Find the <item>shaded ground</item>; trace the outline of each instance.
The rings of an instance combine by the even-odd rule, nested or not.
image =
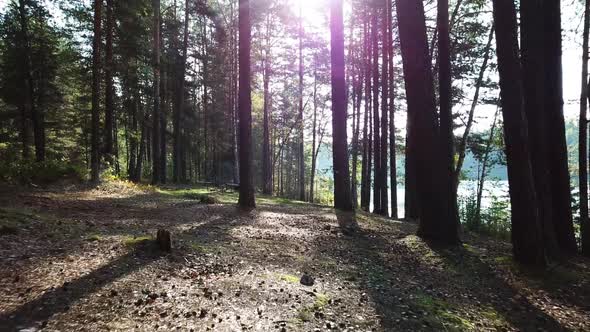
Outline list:
[[[0,331],[71,330],[97,331],[101,330],[264,331],[377,331],[418,330],[529,331],[590,330],[590,270],[587,259],[575,258],[544,271],[532,271],[519,268],[510,260],[510,246],[495,240],[466,235],[464,246],[450,249],[432,247],[415,237],[415,224],[390,221],[363,214],[356,215],[361,230],[345,236],[339,227],[349,216],[336,216],[332,209],[296,202],[262,197],[255,212],[241,212],[234,207],[235,195],[224,193],[205,194],[206,190],[177,189],[159,190],[140,188],[124,183],[111,183],[98,189],[60,188],[51,190],[20,191],[15,188],[3,188],[0,192]],[[172,231],[174,251],[170,254],[162,254],[155,250],[151,237],[159,227]],[[298,282],[304,271],[316,279],[314,286],[303,286]]]

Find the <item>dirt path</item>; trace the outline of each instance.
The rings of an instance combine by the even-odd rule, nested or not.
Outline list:
[[[252,331],[326,331],[468,330],[479,331],[514,330],[529,331],[590,330],[590,269],[587,261],[577,258],[552,267],[549,272],[522,270],[511,262],[509,245],[468,235],[463,246],[450,249],[432,247],[416,238],[414,224],[390,221],[362,214],[356,215],[361,230],[345,236],[338,226],[344,216],[336,216],[330,208],[263,198],[254,212],[239,212],[231,202],[233,195],[219,195],[223,204],[201,205],[187,190],[159,192],[137,188],[124,184],[112,184],[103,188],[88,190],[23,191],[7,190],[0,192],[0,284],[0,331],[72,330],[95,331],[111,330]],[[173,233],[174,249],[170,254],[159,254],[148,237],[159,228],[167,228]],[[305,272],[315,279],[313,286],[300,285],[300,278]]]

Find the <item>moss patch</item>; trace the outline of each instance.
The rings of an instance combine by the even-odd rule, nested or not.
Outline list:
[[[123,241],[124,244],[128,246],[132,246],[154,240],[152,236],[129,236],[131,237],[126,237]]]
[[[300,282],[300,278],[296,276],[287,274],[283,274],[285,275],[280,275],[279,278],[280,280],[285,281],[289,283],[298,283]]]
[[[458,331],[470,330],[475,327],[474,323],[467,319],[457,314],[457,311],[455,306],[443,300],[434,298],[425,294],[418,294],[413,303],[426,313],[424,319],[429,325],[437,329],[445,330]]]

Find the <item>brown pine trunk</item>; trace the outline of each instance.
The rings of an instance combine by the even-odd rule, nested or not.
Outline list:
[[[517,23],[515,6],[513,0],[493,0],[493,8],[496,36],[498,64],[500,79],[500,92],[504,125],[504,136],[508,171],[512,229],[511,233],[514,255],[516,260],[524,264],[545,265],[545,249],[543,243],[542,225],[538,217],[538,205],[534,187],[528,138],[527,122],[523,107],[523,93],[517,34]]]
[[[94,26],[93,49],[93,56],[92,75],[93,79],[92,86],[92,102],[91,125],[91,181],[95,183],[99,181],[100,154],[99,149],[100,101],[100,88],[101,56],[101,22],[102,0],[94,0]]]
[[[114,26],[113,9],[113,0],[106,0],[106,28],[105,63],[105,115],[104,138],[104,154],[107,161],[111,167],[114,166],[114,137],[115,133],[114,129],[115,125],[114,124],[115,118],[114,114],[115,110],[114,99],[114,92],[113,72],[114,68],[113,59],[113,30]]]
[[[379,109],[379,64],[378,17],[378,6],[374,5],[372,16],[372,28],[371,32],[372,52],[373,60],[372,65],[373,77],[372,95],[373,99],[372,103],[373,109],[373,144],[374,172],[373,195],[373,213],[380,214],[382,213],[381,204],[381,188],[382,184],[381,171],[381,145],[380,132]]]
[[[441,179],[444,189],[446,192],[449,215],[450,220],[454,225],[450,226],[455,230],[448,230],[458,232],[459,222],[456,193],[453,180],[454,174],[454,140],[453,127],[452,104],[452,85],[451,68],[449,27],[448,0],[437,0],[437,24],[439,36],[438,41],[438,57],[439,67],[438,71],[439,93],[439,104],[440,140],[441,150],[443,157],[442,161],[446,171]],[[458,238],[457,234],[451,235],[451,238]]]
[[[552,215],[553,227],[550,231],[554,231],[557,244],[562,251],[573,253],[577,252],[577,246],[574,233],[573,220],[571,202],[570,177],[568,167],[567,145],[565,133],[565,123],[563,111],[562,57],[561,26],[561,14],[560,1],[544,1],[544,30],[542,34],[545,44],[544,50],[545,80],[544,100],[546,119],[546,132],[549,176],[552,195]]]
[[[304,135],[303,92],[303,29],[302,6],[300,3],[299,31],[299,123],[299,131],[298,158],[299,164],[298,171],[299,201],[305,201],[305,171],[304,148]]]
[[[160,183],[160,120],[160,49],[160,0],[153,0],[153,51],[153,73],[154,77],[153,88],[154,98],[153,102],[152,125],[152,155],[152,184],[156,184]]]
[[[371,165],[370,161],[371,157],[369,152],[371,148],[371,138],[369,134],[370,124],[369,124],[371,80],[371,73],[370,66],[371,52],[369,40],[368,6],[365,6],[365,12],[363,16],[364,23],[363,32],[363,59],[362,63],[364,72],[364,110],[363,133],[363,151],[361,177],[361,209],[368,212],[370,207],[370,194],[371,172],[370,174]]]
[[[334,188],[334,207],[339,210],[346,211],[353,211],[350,189],[350,181],[348,155],[347,147],[348,143],[347,138],[347,113],[346,92],[345,71],[343,11],[342,0],[332,0],[331,5],[330,25],[331,37],[331,75],[332,97],[332,118],[333,148]]]
[[[450,175],[444,161],[444,157],[440,147],[440,136],[437,124],[433,79],[427,41],[424,8],[422,2],[410,0],[399,0],[397,6],[401,50],[404,67],[404,73],[408,111],[414,123],[409,132],[409,147],[414,153],[414,159],[410,165],[415,171],[416,188],[420,207],[420,221],[418,235],[424,238],[443,243],[458,243],[457,223],[455,217],[450,209],[450,198],[445,179],[450,180]]]
[[[263,134],[262,177],[263,183],[262,187],[264,195],[272,195],[272,174],[271,165],[270,142],[270,94],[269,90],[270,78],[270,64],[271,56],[270,52],[271,48],[270,46],[271,30],[271,17],[268,13],[266,20],[266,45],[264,51],[264,55],[262,67],[263,73],[263,103],[264,101],[263,110]]]
[[[587,119],[588,89],[589,85],[588,78],[589,39],[590,27],[590,0],[586,0],[585,3],[583,32],[582,60],[582,69],[581,90],[580,103],[579,126],[579,158],[578,163],[579,173],[580,219],[582,246],[582,252],[585,256],[590,257],[590,223],[588,215],[588,123]]]
[[[389,94],[389,78],[388,63],[389,49],[391,46],[389,43],[389,11],[392,9],[387,7],[387,2],[386,0],[383,7],[382,24],[382,68],[381,85],[382,89],[381,112],[381,128],[380,157],[380,193],[380,213],[387,217],[389,212],[388,197],[387,173],[388,165],[388,132],[389,128],[388,123],[388,116],[389,106],[388,102]]]
[[[544,28],[544,21],[541,14],[543,9],[542,2],[535,0],[522,0],[520,7],[521,35],[521,45],[524,109],[528,126],[529,145],[534,185],[538,203],[539,220],[541,221],[544,235],[545,249],[550,254],[556,254],[558,249],[553,224],[553,193],[551,189],[551,183],[549,169],[549,152],[547,144],[548,126],[547,112],[544,98],[542,97],[545,90],[545,64],[544,60],[545,36],[541,33]]]
[[[389,97],[390,101],[389,108],[389,153],[390,181],[391,203],[391,218],[398,219],[397,180],[396,140],[395,113],[395,95],[394,74],[393,53],[394,45],[393,47],[392,4],[392,0],[387,0],[388,15],[387,16],[389,30],[388,33],[388,60],[389,82],[390,89],[389,90]]]
[[[250,0],[239,0],[239,112],[240,120],[239,118],[240,169],[239,206],[243,208],[255,208],[255,203],[252,167],[252,157],[251,153],[252,145],[252,130],[251,125],[252,117],[251,106],[250,59],[251,37],[250,8]]]

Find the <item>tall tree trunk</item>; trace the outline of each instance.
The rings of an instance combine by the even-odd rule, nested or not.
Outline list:
[[[381,188],[382,184],[381,171],[381,145],[380,132],[379,109],[379,64],[378,17],[378,6],[374,4],[372,20],[372,30],[371,35],[373,63],[372,61],[373,78],[372,95],[373,99],[372,103],[373,109],[373,147],[374,169],[373,198],[373,213],[380,214],[382,213],[381,204]]]
[[[153,88],[154,98],[153,96],[152,141],[152,152],[153,156],[152,171],[152,184],[158,184],[160,181],[160,124],[160,71],[160,0],[153,0],[153,51],[153,73],[154,77]]]
[[[493,40],[494,32],[494,27],[492,23],[490,30],[488,39],[484,53],[483,61],[476,81],[474,95],[468,115],[467,124],[466,122],[465,130],[459,143],[458,151],[458,159],[454,174],[454,186],[455,196],[457,192],[462,169],[466,154],[466,148],[469,136],[474,119],[475,110],[479,101],[479,94],[481,86],[483,82],[484,76],[488,63],[491,50],[491,44]]]
[[[106,0],[106,28],[105,63],[105,115],[104,138],[104,155],[110,167],[114,166],[114,128],[115,115],[114,94],[113,69],[114,71],[113,56],[113,35],[114,31],[113,4],[113,0]]]
[[[579,125],[579,152],[578,157],[579,179],[580,220],[582,244],[582,253],[586,256],[590,257],[590,222],[588,214],[588,122],[587,118],[588,90],[589,85],[588,78],[589,39],[590,29],[590,0],[585,0],[583,36],[582,57],[582,68],[581,91],[580,102]]]
[[[365,13],[363,16],[364,23],[363,32],[363,38],[364,42],[363,49],[363,65],[365,86],[364,87],[364,110],[363,133],[363,153],[361,183],[361,209],[368,212],[370,207],[370,199],[371,165],[370,160],[371,138],[369,135],[369,130],[370,126],[369,121],[370,106],[371,76],[370,64],[371,60],[371,52],[369,40],[368,6],[365,6]]]
[[[100,89],[101,55],[101,22],[102,0],[94,0],[94,26],[93,49],[93,56],[92,75],[93,79],[92,88],[92,102],[91,125],[91,181],[95,183],[99,181],[100,154],[99,149],[100,102]]]
[[[162,95],[162,99],[160,117],[160,159],[159,163],[160,171],[160,182],[164,185],[167,181],[167,118],[166,116],[169,111],[169,95],[168,91],[169,83],[168,74],[169,70],[169,66],[165,66],[162,72],[162,87],[161,91]]]
[[[178,121],[174,135],[174,143],[176,147],[176,163],[177,181],[182,182],[186,182],[186,148],[183,143],[183,132],[182,125],[185,100],[185,78],[188,48],[189,32],[190,4],[189,0],[185,0],[185,11],[184,24],[183,39],[181,61],[179,69],[179,74],[178,83],[179,85],[177,99],[177,110],[175,120]]]
[[[387,217],[389,212],[388,197],[387,170],[388,168],[388,132],[389,128],[388,123],[388,116],[389,106],[388,102],[389,94],[389,86],[390,82],[388,76],[389,76],[388,63],[389,49],[391,46],[389,42],[389,13],[392,8],[387,6],[388,2],[384,1],[382,20],[382,68],[381,85],[382,89],[381,114],[381,129],[380,158],[380,200],[380,213]]]
[[[548,162],[550,185],[553,200],[552,209],[553,229],[558,246],[562,250],[573,254],[578,250],[575,238],[571,205],[570,175],[569,174],[565,123],[563,111],[562,53],[561,28],[561,14],[560,1],[544,1],[544,29],[541,33],[545,42],[544,52],[545,76],[545,88],[544,92],[547,130],[546,134],[548,154],[547,158]]]
[[[512,230],[511,230],[514,258],[521,263],[537,265],[545,265],[545,252],[543,242],[542,226],[538,217],[538,205],[534,187],[529,147],[527,123],[523,107],[523,92],[517,35],[517,23],[515,6],[513,0],[493,0],[493,11],[496,35],[498,65],[500,80],[500,92],[504,125],[504,136],[508,170]]]
[[[251,38],[250,7],[250,0],[239,0],[239,111],[240,119],[239,123],[240,165],[240,179],[239,196],[238,205],[244,208],[255,208],[255,203],[252,168],[252,131],[251,124],[252,118],[251,105],[250,60]]]
[[[314,74],[313,97],[313,104],[312,143],[312,158],[310,179],[309,202],[314,203],[314,195],[316,164],[317,160],[315,150],[316,152],[317,134],[317,60],[317,56],[314,62]],[[317,149],[319,150],[319,146]]]
[[[348,155],[347,144],[348,146],[347,133],[347,112],[346,93],[345,70],[344,47],[344,40],[343,9],[342,0],[332,0],[330,13],[331,49],[331,76],[332,100],[333,163],[334,171],[334,207],[339,210],[346,211],[353,211],[350,189],[350,181]]]
[[[438,57],[439,67],[438,76],[440,113],[439,111],[440,131],[440,138],[441,150],[443,154],[443,163],[447,173],[441,180],[448,196],[448,210],[450,213],[449,217],[453,219],[455,232],[458,231],[459,224],[456,193],[453,180],[454,176],[454,140],[453,127],[452,104],[452,83],[451,68],[450,47],[449,24],[448,0],[437,0],[437,25],[439,34],[438,43]],[[453,235],[454,239],[459,235]]]
[[[263,110],[263,134],[262,165],[263,194],[268,195],[272,195],[272,178],[270,146],[270,94],[269,90],[270,78],[270,61],[271,57],[270,53],[271,47],[270,48],[271,29],[270,14],[268,14],[266,20],[266,43],[264,51],[264,55],[262,68],[263,72],[263,103],[264,101]]]
[[[304,147],[304,135],[303,92],[303,79],[304,75],[303,70],[304,66],[303,61],[303,32],[302,3],[300,3],[299,32],[299,103],[299,123],[300,121],[299,136],[298,157],[299,165],[298,170],[299,200],[304,201],[305,199],[305,170]]]
[[[475,219],[478,223],[478,225],[481,224],[481,203],[483,194],[485,179],[486,175],[487,177],[488,163],[492,148],[492,143],[494,139],[495,132],[497,123],[497,119],[500,107],[498,107],[495,113],[490,131],[489,137],[487,141],[482,162],[482,166],[481,173],[478,178],[477,193],[476,202]]]
[[[394,47],[393,46],[392,4],[392,0],[387,0],[388,15],[387,19],[389,28],[388,35],[388,60],[389,82],[390,89],[389,90],[390,99],[389,110],[389,147],[390,153],[389,157],[390,169],[390,181],[391,203],[392,211],[391,218],[398,219],[397,179],[396,139],[395,112],[395,86],[394,75],[393,52]]]
[[[524,109],[528,127],[529,145],[534,184],[538,205],[538,211],[544,234],[545,250],[550,254],[555,254],[558,249],[553,224],[553,193],[551,189],[551,183],[549,169],[549,153],[547,144],[548,126],[547,112],[544,98],[542,96],[545,91],[545,69],[544,52],[546,36],[541,33],[544,29],[545,23],[541,14],[543,9],[542,1],[534,0],[522,0],[520,6],[520,21],[522,66]]]
[[[435,98],[430,60],[427,41],[423,2],[410,0],[399,0],[397,6],[401,50],[404,69],[404,73],[408,111],[415,123],[409,132],[409,148],[413,151],[415,160],[411,163],[416,172],[415,177],[420,209],[420,221],[418,233],[423,238],[443,243],[458,243],[458,231],[455,216],[449,207],[451,199],[446,184],[450,182],[450,175],[444,161],[444,156],[439,144],[440,136],[436,116]]]

